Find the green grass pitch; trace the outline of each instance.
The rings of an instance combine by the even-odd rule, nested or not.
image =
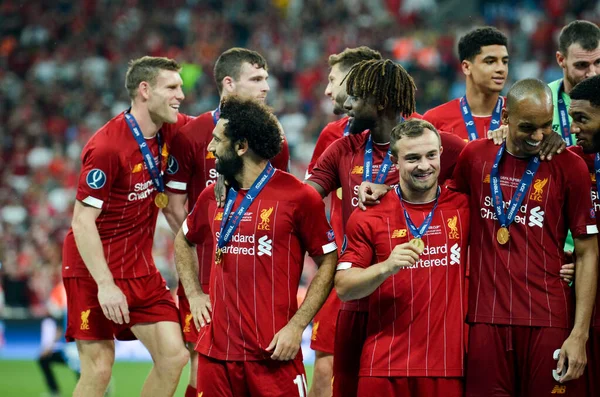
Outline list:
[[[28,361],[0,360],[0,396],[5,397],[38,397],[47,392],[41,372],[36,362]],[[151,367],[151,363],[145,362],[116,362],[113,371],[114,392],[111,397],[126,397],[139,396],[144,381]],[[71,396],[76,380],[72,372],[65,366],[57,365],[53,367],[63,396]],[[175,396],[183,397],[189,376],[189,367],[185,367]],[[310,385],[312,377],[312,366],[307,364],[306,368],[308,384]]]

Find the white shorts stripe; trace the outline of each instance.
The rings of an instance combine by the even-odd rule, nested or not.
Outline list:
[[[184,234],[187,238],[188,231],[189,233],[189,228],[187,224],[187,218],[186,218],[183,223],[181,227]]]
[[[336,269],[339,270],[346,270],[351,268],[352,267],[352,263],[350,262],[339,262]]]

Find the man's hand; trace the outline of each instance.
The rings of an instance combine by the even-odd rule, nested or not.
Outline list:
[[[202,293],[196,296],[188,298],[190,306],[190,311],[193,317],[195,326],[198,330],[206,324],[209,324],[211,321],[212,305],[211,306],[209,295]]]
[[[385,195],[388,191],[392,189],[390,186],[383,184],[377,184],[367,181],[363,181],[359,187],[358,196],[358,205],[361,210],[366,210],[366,206],[370,206],[375,205],[380,203],[379,199]]]
[[[494,144],[497,145],[502,145],[508,133],[508,126],[506,125],[502,125],[497,129],[488,131],[488,139],[493,140]]]
[[[566,148],[566,144],[560,135],[556,133],[551,133],[545,136],[544,137],[540,145],[540,149],[539,156],[541,160],[551,160],[554,154],[559,154]]]
[[[417,247],[409,242],[401,244],[394,247],[393,251],[385,262],[385,268],[386,272],[390,275],[396,274],[400,269],[405,267],[412,266],[419,260],[420,251]]]
[[[216,200],[218,208],[223,208],[225,204],[226,199],[227,189],[224,175],[218,174],[214,189],[215,195]]]
[[[562,265],[560,272],[560,277],[566,282],[570,284],[574,281],[575,273],[575,268],[574,259],[571,251],[565,251],[565,259],[566,263]]]
[[[282,361],[287,361],[295,358],[300,348],[302,337],[303,329],[293,324],[289,323],[287,325],[274,335],[273,339],[270,343],[266,350],[273,353],[270,359]]]
[[[558,374],[561,374],[560,380],[561,384],[570,380],[577,379],[583,374],[587,362],[585,345],[587,340],[570,335],[561,347],[557,367]],[[567,368],[566,374],[562,374],[565,364]]]
[[[129,323],[130,320],[129,315],[128,305],[126,297],[117,285],[113,282],[108,282],[98,285],[98,300],[102,308],[104,315],[110,320],[118,324]]]

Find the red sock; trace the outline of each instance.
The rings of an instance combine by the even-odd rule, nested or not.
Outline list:
[[[195,388],[190,385],[188,385],[185,393],[185,397],[197,397],[197,392],[196,388]]]

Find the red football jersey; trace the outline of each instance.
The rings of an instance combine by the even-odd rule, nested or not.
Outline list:
[[[490,172],[499,148],[487,139],[479,139],[468,144],[461,154],[454,173],[454,179],[459,190],[470,194],[471,228],[470,256],[471,260],[468,320],[472,322],[529,326],[570,328],[574,313],[572,290],[561,280],[559,272],[564,262],[563,249],[568,229],[572,231],[573,237],[598,233],[591,201],[589,174],[584,161],[572,152],[567,151],[549,161],[542,161],[513,222],[509,227],[510,237],[508,244],[500,245],[497,241],[497,232],[500,227],[494,212],[490,183]],[[511,200],[528,164],[530,159],[516,158],[506,151],[499,166],[500,181],[505,209]]]
[[[196,350],[205,355],[222,360],[247,361],[267,359],[272,353],[264,351],[277,331],[286,325],[297,310],[297,291],[303,267],[305,251],[314,257],[336,251],[335,236],[326,218],[324,203],[312,187],[307,186],[290,174],[278,170],[249,207],[230,242],[225,248],[222,264],[212,266],[210,280],[210,297],[213,309],[211,323],[201,330]],[[207,187],[198,198],[193,211],[189,214],[182,227],[186,237],[191,243],[202,244],[207,232],[211,233],[214,254],[224,210],[216,207],[213,187]],[[247,191],[240,191],[232,211],[236,211]]]
[[[157,271],[151,254],[157,217],[159,209],[153,202],[157,192],[144,162],[140,149],[122,113],[111,120],[95,133],[85,146],[81,154],[82,165],[76,197],[79,201],[102,210],[96,222],[108,266],[114,278],[134,278],[148,275]],[[63,277],[87,277],[91,276],[78,252],[72,230],[68,231],[63,248]],[[179,114],[176,124],[164,124],[160,132],[163,146],[160,162],[163,171],[166,167],[169,151],[174,137],[182,126],[194,118]],[[156,161],[159,162],[159,148],[158,141],[155,137],[145,140]]]
[[[468,142],[469,140],[467,128],[464,121],[460,104],[460,98],[456,98],[446,103],[429,110],[423,115],[423,119],[430,122],[440,131],[449,132],[458,136]],[[481,116],[473,115],[473,120],[480,138],[487,138],[487,134],[490,129],[497,129],[500,125],[490,127],[492,116]],[[506,102],[504,98],[503,108]]]
[[[464,273],[469,235],[469,209],[468,196],[442,187],[437,206],[430,226],[423,239],[426,248],[415,266],[405,268],[387,279],[370,296],[369,316],[367,338],[362,350],[360,376],[389,377],[462,377],[465,346],[464,339]],[[381,204],[364,211],[355,211],[347,224],[347,249],[340,259],[338,271],[352,267],[366,268],[387,259],[395,246],[409,241],[412,237],[405,220],[400,199],[395,190],[390,192],[381,200]],[[416,226],[421,225],[435,203],[414,204],[404,201],[404,206]]]
[[[341,188],[342,204],[342,222],[344,226],[351,215],[358,205],[358,189],[362,181],[366,144],[370,133],[366,133],[350,135],[338,140],[328,147],[318,160],[309,180],[319,185],[327,192],[335,191]],[[450,177],[459,154],[465,144],[462,140],[456,139],[448,133],[440,134],[444,151],[441,157],[440,174],[438,179],[441,183]],[[373,176],[376,176],[389,148],[389,144],[373,144]],[[357,310],[364,311],[368,310],[367,298],[359,301],[345,302],[342,305],[345,310]],[[385,181],[386,185],[394,185],[398,183],[399,177],[397,168],[392,163]]]
[[[208,151],[208,146],[212,138],[212,132],[215,126],[214,110],[202,114],[182,128],[173,141],[168,166],[165,173],[166,190],[178,194],[187,194],[189,211],[197,198],[206,187],[216,181],[218,174],[215,168],[215,158],[212,152]],[[199,266],[199,280],[202,285],[208,285],[210,278],[210,269],[212,258],[212,245],[207,242],[211,239],[205,238],[206,244],[197,244],[197,251]],[[273,158],[272,163],[274,167],[283,170],[287,170],[289,165],[289,151],[287,140],[284,140],[281,152]],[[184,294],[183,289],[180,285],[177,293]]]
[[[595,156],[594,154],[585,154],[580,146],[570,146],[568,149],[583,159],[587,166],[590,179],[592,205],[596,214],[596,225],[600,228],[600,199],[597,188],[595,166],[594,162]],[[600,327],[600,292],[596,292],[596,299],[594,311],[592,318],[591,325],[594,327]],[[600,239],[598,242],[599,250],[600,252]],[[600,273],[599,275],[599,284],[600,282]]]

